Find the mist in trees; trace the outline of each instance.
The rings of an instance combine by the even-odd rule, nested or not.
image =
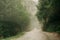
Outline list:
[[[16,35],[16,34],[21,33],[26,30],[27,27],[29,23],[29,18],[27,13],[28,13],[21,3],[21,0],[0,0],[0,38],[4,38]]]

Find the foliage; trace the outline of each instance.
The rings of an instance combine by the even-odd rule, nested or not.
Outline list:
[[[60,0],[39,0],[39,3],[37,7],[38,9],[37,16],[39,20],[39,21],[43,23],[43,30],[46,31],[51,32],[55,32],[60,33]]]
[[[29,23],[29,18],[27,13],[28,13],[21,3],[21,0],[0,0],[0,38],[4,38],[8,37],[13,36],[21,32],[25,31]]]

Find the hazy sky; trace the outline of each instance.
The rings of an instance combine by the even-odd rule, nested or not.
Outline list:
[[[34,0],[32,1],[38,2],[38,0]]]

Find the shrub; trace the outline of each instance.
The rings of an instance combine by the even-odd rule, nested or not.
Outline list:
[[[55,32],[60,33],[60,0],[39,0],[39,3],[37,7],[38,9],[37,16],[39,20],[39,21],[43,23],[43,31],[51,32]]]
[[[28,13],[21,3],[21,0],[0,0],[0,37],[6,38],[7,37],[13,36],[26,30],[27,27],[29,23],[29,18],[27,13]]]

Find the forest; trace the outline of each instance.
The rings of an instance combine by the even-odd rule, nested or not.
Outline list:
[[[29,15],[30,16],[28,13],[28,12],[24,6],[23,6],[21,2],[23,0],[0,0],[0,39],[8,38],[14,36],[19,35],[17,34],[22,35],[23,35],[25,31],[29,28],[30,19]],[[38,2],[38,6],[37,4],[36,6],[38,10],[36,14],[37,18],[38,18],[39,22],[43,24],[42,30],[45,32],[50,32],[54,33],[52,32],[57,33],[60,35],[60,0],[39,0]],[[33,8],[33,7],[32,6],[32,8]],[[32,10],[32,12],[33,12],[33,11]]]
[[[29,18],[27,13],[29,12],[25,11],[26,10],[23,6],[20,1],[22,0],[0,0],[0,38],[5,38],[17,35],[19,33],[23,33],[21,32],[25,31],[25,28],[26,30],[29,23]]]
[[[39,21],[43,23],[43,29],[42,27],[43,31],[50,32],[58,32],[56,33],[60,34],[60,0],[39,0],[39,3],[37,7],[38,9],[37,16],[39,20]]]

